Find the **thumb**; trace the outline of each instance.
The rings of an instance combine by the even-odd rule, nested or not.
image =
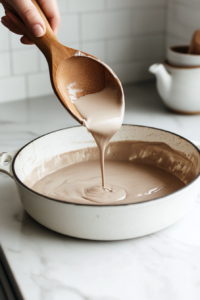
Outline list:
[[[46,28],[43,20],[40,14],[35,6],[32,2],[31,0],[10,0],[6,1],[9,2],[14,8],[22,19],[26,25],[32,32],[36,37],[40,37],[44,35],[46,31]]]

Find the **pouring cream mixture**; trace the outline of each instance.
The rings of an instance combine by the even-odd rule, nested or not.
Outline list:
[[[122,124],[124,115],[124,102],[118,94],[116,90],[111,88],[106,88],[101,91],[97,93],[93,94],[89,94],[78,99],[74,103],[77,109],[86,121],[85,125],[89,131],[93,136],[96,142],[99,149],[100,157],[101,174],[102,178],[102,185],[98,184],[87,188],[87,195],[88,199],[99,198],[97,202],[104,201],[106,199],[111,202],[115,201],[122,200],[127,196],[125,190],[117,186],[109,186],[105,184],[104,159],[105,148],[114,134],[119,130]],[[88,171],[89,165],[84,169]]]
[[[85,121],[84,125],[93,136],[98,146],[100,159],[100,167],[99,166],[99,161],[92,159],[95,148],[90,149],[90,160],[77,163],[75,160],[67,167],[57,170],[37,181],[31,188],[36,191],[49,197],[69,202],[88,204],[128,203],[144,201],[163,196],[172,192],[184,186],[184,183],[176,177],[154,166],[147,165],[142,163],[136,163],[130,162],[130,156],[123,157],[126,150],[130,145],[126,144],[114,147],[114,155],[121,152],[121,160],[106,161],[106,175],[105,177],[104,164],[105,149],[113,135],[119,130],[122,124],[124,115],[124,96],[118,92],[116,88],[108,86],[98,92],[72,99],[75,106]],[[81,156],[86,157],[84,151],[78,150],[75,156]],[[73,98],[76,91],[77,90],[72,90]],[[68,158],[70,161],[70,155],[74,155],[69,153]],[[100,174],[100,168],[101,166],[101,177]]]

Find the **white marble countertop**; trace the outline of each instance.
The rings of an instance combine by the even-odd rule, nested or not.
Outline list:
[[[13,180],[4,174],[0,174],[0,241],[3,252],[24,300],[135,300],[200,300],[200,197],[198,197],[194,206],[184,218],[169,228],[148,236],[130,240],[111,242],[96,242],[76,239],[58,234],[45,228],[32,219],[24,210],[20,202],[15,185]],[[0,153],[18,149],[31,140],[45,133],[77,124],[66,112],[54,96],[5,104],[0,104]],[[124,123],[147,125],[164,129],[180,134],[189,139],[200,140],[200,116],[182,116],[171,113],[164,107],[155,90],[154,83],[147,83],[125,87],[126,103],[126,113]]]

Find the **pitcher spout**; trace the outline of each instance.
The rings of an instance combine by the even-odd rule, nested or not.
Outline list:
[[[157,81],[157,88],[159,93],[161,97],[165,100],[167,99],[171,88],[171,84],[172,78],[170,74],[167,71],[163,64],[155,64],[149,67],[149,72],[153,74],[155,74]]]

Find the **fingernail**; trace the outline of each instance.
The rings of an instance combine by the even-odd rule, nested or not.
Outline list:
[[[32,28],[33,33],[36,37],[40,37],[43,36],[44,32],[43,27],[42,29],[41,25],[37,24],[38,25],[34,25]]]

